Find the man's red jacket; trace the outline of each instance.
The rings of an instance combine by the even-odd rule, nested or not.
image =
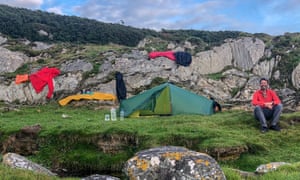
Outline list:
[[[41,69],[35,73],[31,74],[29,77],[31,83],[36,92],[36,93],[40,93],[47,84],[48,86],[48,92],[47,97],[49,100],[52,96],[54,89],[53,82],[53,78],[60,74],[60,70],[56,68],[50,68],[46,67]]]
[[[258,90],[253,94],[252,103],[254,106],[258,106],[257,105],[262,107],[263,108],[266,106],[263,104],[273,102],[273,105],[277,105],[281,103],[281,101],[277,95],[276,92],[270,89],[267,89],[266,91],[266,95],[263,95],[263,91],[262,90]]]

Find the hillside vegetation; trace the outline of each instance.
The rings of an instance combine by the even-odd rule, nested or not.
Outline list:
[[[39,10],[35,11],[23,8],[15,8],[4,5],[0,5],[0,32],[6,35],[8,35],[14,38],[25,38],[31,41],[60,42],[87,43],[107,44],[112,43],[130,46],[136,46],[141,40],[147,36],[159,37],[170,41],[181,42],[185,40],[188,40],[194,43],[205,47],[208,45],[216,45],[221,43],[224,39],[231,38],[236,38],[242,35],[249,35],[251,34],[235,31],[223,31],[217,32],[188,30],[166,30],[164,29],[160,32],[148,29],[140,29],[120,24],[121,23],[105,23],[90,19],[73,16],[63,16],[52,13],[44,12]]]
[[[31,41],[44,41],[65,42],[88,43],[108,44],[109,43],[121,44],[131,46],[135,45],[146,36],[146,32],[156,34],[154,31],[145,30],[141,30],[131,27],[115,24],[104,23],[94,20],[72,16],[63,16],[52,13],[50,13],[39,11],[33,11],[22,8],[15,8],[3,5],[0,5],[0,21],[1,33],[8,35],[14,38],[25,38]],[[43,33],[41,35],[37,32]]]

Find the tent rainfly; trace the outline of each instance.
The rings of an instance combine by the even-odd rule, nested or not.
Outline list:
[[[194,93],[176,86],[170,83],[165,83],[145,91],[139,94],[129,98],[120,102],[119,110],[123,110],[126,118],[127,117],[149,116],[154,115],[167,115],[188,114],[192,114],[209,115],[213,114],[213,101],[203,96]]]

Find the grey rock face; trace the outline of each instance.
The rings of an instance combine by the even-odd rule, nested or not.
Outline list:
[[[293,70],[292,75],[292,80],[293,86],[297,88],[298,90],[300,87],[300,64],[298,64],[298,66]]]
[[[30,83],[26,83],[18,85],[13,82],[12,82],[8,85],[4,85],[0,84],[0,99],[7,102],[11,102],[10,103],[15,101],[20,102],[25,102],[29,104],[36,103],[42,103],[46,101],[46,96],[48,91],[48,87],[45,87],[41,93],[37,94]]]
[[[237,40],[230,44],[232,51],[233,56],[234,66],[244,70],[250,70],[253,66],[253,65],[257,63],[260,58],[264,55],[265,45],[260,39],[247,37]]]
[[[249,70],[253,68],[253,67],[264,54],[265,45],[262,40],[249,38],[246,37],[241,39],[229,41],[225,43],[218,47],[214,47],[213,50],[206,51],[198,53],[193,59],[192,66],[192,70],[197,72],[201,74],[207,74],[216,73],[221,71],[228,66],[232,66],[244,70]]]
[[[0,36],[0,45],[6,42],[7,42],[7,38],[1,36],[1,33]]]
[[[16,70],[29,60],[29,58],[23,54],[18,52],[13,52],[5,48],[1,47],[0,48],[0,74],[3,73],[7,73],[16,71]]]
[[[78,60],[73,61],[69,61],[61,65],[61,71],[66,72],[72,72],[81,71],[85,72],[90,71],[93,69],[93,65],[91,63],[87,62],[86,62],[83,60],[78,59]]]
[[[35,45],[31,48],[34,50],[44,50],[49,48],[53,46],[54,45],[44,43],[42,42],[34,42],[33,44]]]

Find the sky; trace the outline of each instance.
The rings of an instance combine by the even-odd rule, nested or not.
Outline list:
[[[287,32],[300,32],[300,0],[0,0],[0,4],[4,4],[15,7],[20,7],[35,10],[40,10],[54,13],[62,15],[75,16],[92,19],[107,23],[117,23],[139,28],[145,28],[159,31],[163,29],[170,30],[189,29],[211,31],[239,31],[251,33],[265,33],[271,35],[282,35]]]

